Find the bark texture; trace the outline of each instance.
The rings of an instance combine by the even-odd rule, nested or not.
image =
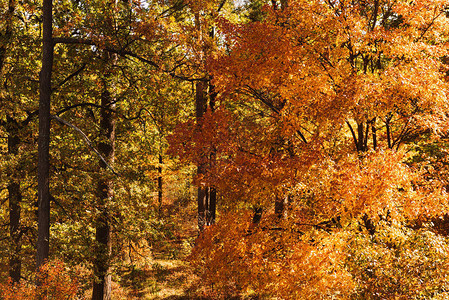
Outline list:
[[[20,225],[22,196],[20,188],[20,183],[15,169],[9,171],[8,175],[9,181],[7,188],[8,192],[9,208],[9,226],[11,254],[9,260],[9,275],[14,282],[19,282],[21,275],[21,232]],[[19,132],[20,124],[11,117],[7,116],[7,122],[6,127],[8,135],[8,154],[15,157],[18,153],[20,142]]]
[[[94,268],[94,278],[92,300],[107,300],[111,299],[111,276],[109,272],[110,265],[111,245],[111,235],[110,212],[107,205],[112,201],[114,192],[113,187],[113,180],[108,174],[107,165],[102,161],[100,161],[101,172],[97,184],[97,208],[99,212],[96,222],[96,226]],[[115,100],[110,91],[111,87],[108,84],[106,78],[103,81],[103,91],[101,95],[100,137],[101,141],[98,146],[100,154],[104,157],[107,163],[112,167],[115,159],[116,121],[115,114],[111,111],[115,110]]]
[[[37,252],[37,268],[44,264],[49,256],[50,222],[50,202],[49,179],[49,169],[50,165],[49,156],[50,130],[50,120],[51,80],[52,75],[53,55],[53,50],[54,46],[52,38],[52,0],[43,0],[43,40],[42,63],[42,68],[40,74],[40,80],[39,125],[38,152],[38,229]]]
[[[202,122],[203,117],[206,110],[206,105],[205,86],[203,81],[197,81],[195,88],[196,88],[195,95],[196,115],[196,119],[198,127],[198,130],[201,130]],[[198,227],[201,232],[206,224],[207,204],[208,200],[206,187],[200,186],[198,187],[197,196],[198,218]],[[197,176],[204,176],[206,172],[206,167],[205,163],[200,163],[197,167]],[[199,152],[198,155],[202,155]]]
[[[160,152],[158,158],[159,165],[157,169],[158,171],[158,176],[157,180],[158,188],[158,210],[159,216],[162,216],[162,210],[163,190],[163,185],[162,168],[163,160],[162,153],[162,149],[160,149]]]
[[[213,187],[200,185],[198,188],[197,198],[198,208],[198,227],[201,232],[205,226],[211,225],[215,222],[216,200],[216,189]],[[195,104],[196,102],[196,119],[198,127],[198,130],[202,130],[202,124],[204,115],[207,110],[208,105],[212,111],[215,105],[215,100],[213,94],[209,93],[211,97],[208,104],[207,98],[206,87],[207,87],[206,83],[202,81],[198,81],[196,84]],[[215,160],[215,154],[211,153],[210,157],[205,157],[203,153],[198,153],[202,162],[197,167],[197,173],[199,177],[207,176],[207,172]]]

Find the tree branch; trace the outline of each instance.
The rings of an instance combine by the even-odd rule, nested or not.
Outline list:
[[[220,4],[217,10],[217,13],[220,12],[226,2],[226,0],[223,0]]]
[[[93,40],[89,39],[78,38],[62,37],[56,37],[52,39],[55,44],[59,43],[66,44],[78,44],[94,46],[101,48],[109,52],[117,54],[121,56],[134,58],[159,70],[168,74],[174,78],[186,81],[192,82],[199,81],[203,81],[208,80],[204,77],[200,78],[191,78],[184,76],[176,74],[172,71],[164,70],[160,65],[153,61],[140,56],[135,53],[128,50],[123,49],[118,49],[111,47],[99,45],[99,43]]]
[[[86,63],[82,63],[84,64],[77,70],[64,79],[63,81],[58,84],[56,88],[52,88],[52,92],[53,92],[62,86],[66,83],[71,79],[76,76],[83,71],[86,66]]]
[[[347,125],[348,125],[352,135],[356,148],[357,151],[358,149],[358,141],[354,131],[350,123],[348,122],[350,121],[346,121]]]
[[[116,110],[93,103],[85,102],[87,103],[80,103],[69,106],[64,108],[56,113],[55,115],[58,116],[72,109],[80,107],[85,107],[87,106],[96,108],[101,109],[103,109],[116,114],[120,117],[126,120],[131,121],[137,119],[141,117],[142,111],[146,110],[145,108],[141,108],[135,116],[130,117],[120,113]],[[118,101],[113,101],[116,102]]]
[[[303,142],[307,144],[307,141],[305,137],[299,129],[296,130],[298,131],[296,131],[299,135],[301,138]]]
[[[93,107],[107,110],[114,113],[118,113],[114,110],[106,107],[103,107],[100,105],[93,103],[78,103],[64,108],[56,113],[57,116],[59,116],[64,113],[70,110],[78,107],[82,107],[89,106]]]
[[[96,154],[106,166],[110,169],[112,173],[118,177],[119,177],[119,175],[107,162],[104,158],[99,152],[93,145],[89,138],[87,136],[83,131],[74,125],[56,115],[52,115],[51,118],[56,120],[62,124],[66,125],[66,126],[70,127],[80,133],[81,135],[88,145]]]

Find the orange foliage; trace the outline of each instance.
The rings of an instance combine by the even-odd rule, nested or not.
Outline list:
[[[215,297],[226,298],[238,292],[255,293],[259,295],[272,295],[286,299],[314,299],[324,296],[333,296],[340,299],[345,299],[353,292],[354,286],[351,280],[351,275],[342,267],[344,256],[342,250],[345,246],[345,242],[341,232],[332,236],[318,231],[312,231],[305,234],[301,232],[302,226],[292,224],[292,227],[276,225],[273,219],[264,221],[256,227],[250,228],[249,223],[250,217],[249,213],[229,213],[222,217],[221,222],[208,228],[197,241],[197,244],[190,258],[197,268],[203,284],[209,287],[206,293]]]
[[[216,20],[228,49],[225,53],[211,55],[206,62],[222,107],[206,114],[199,125],[192,121],[181,125],[170,141],[171,151],[196,164],[209,164],[208,173],[197,178],[197,184],[217,187],[228,210],[217,224],[207,229],[199,239],[191,258],[201,277],[211,288],[210,293],[224,298],[234,293],[268,294],[284,299],[350,298],[358,293],[367,299],[442,295],[447,267],[447,240],[433,234],[430,221],[449,213],[445,161],[425,158],[416,163],[415,147],[424,141],[435,144],[448,130],[449,103],[443,58],[448,55],[449,18],[444,14],[445,1],[314,1],[292,0],[281,11],[264,6],[265,18],[261,21],[236,24],[221,18]],[[241,208],[264,208],[264,219],[250,227],[250,216]],[[281,200],[285,206],[282,215],[272,216],[273,204]],[[411,288],[421,279],[432,288]],[[438,271],[428,262],[437,260]],[[418,223],[420,230],[412,229]],[[367,260],[353,259],[359,256]],[[376,275],[371,277],[371,268]]]
[[[72,277],[66,270],[65,265],[59,261],[53,261],[42,266],[37,276],[40,283],[39,287],[29,282],[22,281],[19,283],[14,283],[10,280],[6,283],[0,285],[0,295],[3,300],[26,300],[37,299],[41,300],[54,299],[75,299],[78,291],[78,285],[77,280]]]

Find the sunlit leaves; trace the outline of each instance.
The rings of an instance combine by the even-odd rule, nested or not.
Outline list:
[[[19,283],[15,284],[9,281],[0,285],[0,296],[6,300],[12,299],[10,300],[49,299],[76,299],[78,290],[78,282],[66,268],[65,264],[60,261],[52,261],[42,266],[37,274],[37,278],[36,279],[40,281],[41,285],[39,286],[22,281]]]
[[[197,246],[191,256],[206,287],[213,287],[209,294],[214,294],[216,298],[225,298],[236,292],[252,292],[261,295],[273,295],[286,299],[314,299],[326,296],[345,299],[351,294],[353,287],[349,273],[340,268],[343,257],[342,250],[345,246],[344,235],[337,234],[331,238],[327,233],[313,231],[304,235],[297,227],[278,227],[273,219],[263,222],[254,228],[249,225],[250,215],[246,213],[241,214],[225,214],[220,223],[207,229],[201,238],[197,242]]]
[[[238,204],[226,206],[232,211],[244,207],[261,208],[269,215],[277,200],[287,198],[286,212],[273,223],[252,224],[259,228],[242,235],[240,222],[249,223],[249,216],[225,215],[221,224],[206,231],[196,254],[211,253],[213,258],[200,271],[219,281],[214,272],[236,279],[220,289],[260,289],[256,277],[261,276],[269,287],[258,291],[286,298],[302,290],[297,284],[284,278],[286,270],[273,275],[286,261],[303,271],[295,282],[308,282],[308,292],[314,294],[315,285],[326,296],[326,284],[320,286],[320,279],[332,286],[332,272],[319,273],[320,262],[338,272],[342,286],[356,286],[356,295],[392,298],[398,296],[437,295],[445,277],[446,259],[444,253],[428,247],[433,239],[445,247],[446,239],[431,233],[433,220],[448,213],[446,159],[421,150],[419,163],[410,163],[414,145],[426,141],[446,147],[434,140],[446,135],[448,105],[445,57],[447,53],[448,20],[445,15],[443,1],[367,1],[289,1],[283,10],[268,5],[262,8],[263,17],[242,24],[220,18],[217,22],[226,46],[225,51],[215,53],[208,58],[207,66],[212,74],[222,107],[217,113],[205,116],[201,135],[197,134],[195,123],[187,123],[176,132],[171,148],[189,162],[198,162],[195,153],[216,153],[216,160],[209,175],[198,179],[198,183],[206,182],[222,190],[223,202]],[[364,263],[357,264],[352,259],[358,256],[363,257],[367,246],[367,261],[380,260],[375,269],[382,274],[365,279]],[[349,258],[347,266],[332,264],[340,250]],[[411,286],[434,277],[430,287],[412,290]],[[287,251],[282,258],[264,250],[278,247]],[[432,259],[434,250],[441,254],[436,260],[441,268],[433,273]],[[230,230],[241,237],[238,242],[224,237]],[[236,286],[236,282],[245,282],[237,268],[247,276],[248,285]],[[222,265],[215,263],[226,255],[233,260]],[[329,234],[328,238],[311,237],[317,232]],[[399,274],[390,286],[382,282]],[[355,237],[360,237],[364,245],[354,242]],[[250,240],[258,234],[259,243]],[[295,243],[302,246],[300,251],[294,247]],[[281,289],[291,292],[279,295]],[[405,273],[394,272],[403,267]],[[306,298],[301,294],[296,294],[296,298]],[[288,261],[295,255],[296,262]],[[320,240],[320,245],[310,242]]]

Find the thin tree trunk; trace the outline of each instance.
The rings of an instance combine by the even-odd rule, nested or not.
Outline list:
[[[278,219],[282,219],[284,216],[286,204],[286,198],[281,195],[277,195],[275,201],[275,214]]]
[[[357,129],[358,137],[357,142],[358,140],[357,149],[360,153],[361,152],[365,151],[364,146],[364,123],[362,122],[363,123],[358,124],[360,123],[357,124]]]
[[[162,216],[162,208],[163,190],[163,186],[162,167],[163,162],[162,153],[162,149],[160,149],[159,158],[159,165],[157,169],[158,171],[158,180],[157,178],[158,186],[158,210],[159,216]]]
[[[196,110],[196,119],[198,130],[201,130],[202,123],[204,114],[206,110],[206,104],[207,106],[205,95],[205,85],[203,81],[197,81],[196,84],[195,100]],[[201,232],[206,224],[207,204],[207,188],[199,184],[197,196],[198,216],[198,227]],[[206,171],[206,167],[204,162],[201,162],[197,167],[197,172],[198,176],[205,175]],[[202,155],[199,152],[198,155]]]
[[[216,214],[216,210],[217,194],[216,190],[214,187],[210,187],[209,190],[210,195],[209,196],[209,216],[208,225],[211,225],[215,223]]]
[[[207,225],[211,225],[215,223],[216,213],[217,191],[213,186],[209,188],[208,206],[207,208],[209,212],[208,216]],[[214,112],[216,108],[216,101],[217,93],[214,86],[210,79],[208,83],[209,85],[209,102],[210,112]],[[209,157],[210,161],[210,168],[213,169],[215,165],[216,161],[216,152],[214,148]],[[212,29],[210,34],[213,38],[213,31]]]
[[[49,256],[50,220],[50,203],[49,180],[49,169],[50,165],[49,158],[50,128],[50,111],[51,89],[51,82],[53,58],[53,50],[54,46],[52,38],[52,0],[43,0],[43,39],[42,62],[42,68],[40,74],[40,88],[39,117],[38,159],[38,226],[37,255],[36,260],[38,268],[45,263]]]
[[[252,220],[252,224],[254,225],[259,224],[262,217],[263,209],[263,208],[258,206],[253,209],[254,212]]]
[[[387,143],[389,149],[393,148],[392,147],[392,139],[390,129],[390,123],[391,117],[387,115],[385,123],[386,127]]]
[[[107,300],[111,299],[111,276],[109,273],[111,249],[111,234],[110,213],[108,209],[108,203],[110,203],[113,197],[113,183],[111,178],[104,174],[108,171],[105,163],[100,160],[100,166],[102,173],[99,177],[97,184],[97,193],[99,214],[96,223],[96,245],[94,263],[94,278],[92,300]],[[113,97],[108,89],[107,81],[105,79],[101,99],[101,108],[100,135],[101,141],[99,144],[99,151],[109,165],[113,166],[115,157],[116,122],[114,113],[111,111],[115,110],[115,104]]]
[[[12,30],[13,26],[12,25],[12,20],[15,9],[15,0],[9,0],[8,5],[8,11],[6,15],[5,14],[5,19],[4,21],[6,25],[5,32],[2,38],[3,42],[0,46],[0,74],[3,69],[5,58],[6,60],[6,55],[7,47],[11,39],[13,31]]]
[[[13,170],[8,172],[9,182],[7,187],[8,191],[9,209],[9,220],[10,242],[11,252],[9,260],[9,275],[14,282],[19,282],[21,275],[21,232],[20,228],[21,206],[22,196],[20,188],[20,183],[18,180],[17,175]],[[7,122],[6,126],[8,135],[8,154],[17,156],[20,143],[19,132],[19,126],[18,122],[7,115]]]
[[[197,190],[197,195],[198,215],[198,228],[200,232],[203,230],[206,224],[205,218],[205,214],[206,208],[205,209],[206,195],[206,191],[203,187],[199,186]],[[200,172],[200,170],[198,167],[198,172]]]
[[[22,197],[19,183],[15,182],[10,182],[8,186],[9,198],[10,229],[11,244],[11,248],[12,252],[10,255],[9,264],[9,275],[14,282],[19,282],[21,275],[21,251],[22,247],[21,242],[21,232],[20,228],[21,208],[20,204]]]
[[[198,188],[197,198],[198,210],[198,226],[200,233],[204,228],[204,226],[212,225],[215,221],[217,193],[215,187],[205,186],[200,185]],[[208,103],[212,113],[215,108],[215,99],[217,94],[215,91],[213,86],[210,81],[202,81],[200,80],[196,82],[195,90],[196,89],[195,97],[196,113],[196,119],[198,130],[202,130],[202,119],[208,107]],[[213,150],[209,157],[203,157],[201,153],[198,153],[202,161],[197,167],[197,173],[200,177],[205,175],[215,161],[215,153]],[[195,13],[195,23],[198,35],[197,38],[200,43],[202,43],[202,33],[199,13]],[[209,30],[209,36],[213,37],[214,33],[214,29]],[[207,100],[207,96],[209,96],[209,104]]]
[[[8,192],[9,210],[10,253],[9,262],[9,275],[14,282],[19,282],[21,275],[21,238],[20,229],[21,207],[20,205],[22,198],[19,181],[17,179],[17,173],[16,175],[13,169],[8,172],[8,183],[7,188]],[[8,0],[8,10],[5,16],[5,31],[3,35],[3,42],[0,46],[0,74],[2,74],[7,52],[7,47],[11,40],[13,32],[13,17],[15,9],[15,0]],[[19,130],[20,126],[18,122],[9,116],[7,116],[5,127],[7,132],[8,154],[11,155],[17,155],[20,143]]]

